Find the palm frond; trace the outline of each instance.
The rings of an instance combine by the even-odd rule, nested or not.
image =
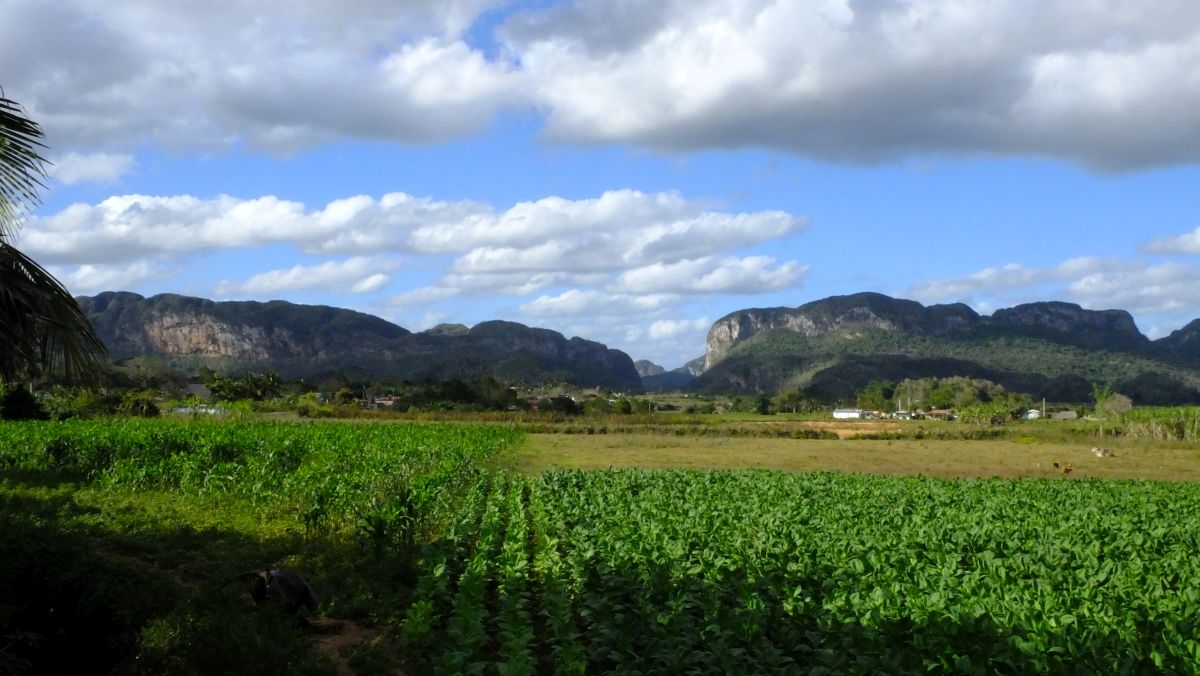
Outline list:
[[[73,297],[50,273],[14,247],[0,240],[0,347],[0,379],[20,379],[40,375],[29,371],[38,367],[49,373],[61,374],[72,380],[84,380],[104,370],[107,350]]]
[[[43,186],[45,160],[39,153],[43,136],[40,126],[27,117],[22,107],[0,93],[0,380],[30,378],[49,373],[65,375],[68,379],[86,379],[102,372],[106,362],[105,347],[71,295],[51,274],[7,241],[19,227],[20,217],[39,202],[38,192]]]
[[[39,148],[46,148],[42,142],[43,134],[39,125],[27,117],[22,107],[15,102],[0,95],[0,238],[12,236],[19,223],[19,216],[31,206],[39,203],[38,191],[44,187],[45,167],[46,160],[39,154]]]

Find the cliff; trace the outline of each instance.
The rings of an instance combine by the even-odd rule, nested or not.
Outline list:
[[[115,360],[149,354],[167,357],[182,365],[204,365],[219,371],[273,370],[288,378],[305,378],[333,373],[372,379],[388,378],[418,380],[474,379],[489,375],[501,380],[532,383],[560,382],[625,390],[640,390],[640,379],[628,355],[595,342],[510,322],[484,322],[470,329],[459,325],[445,325],[417,334],[372,315],[334,307],[302,305],[285,302],[221,302],[169,294],[147,298],[127,292],[111,292],[76,299]]]

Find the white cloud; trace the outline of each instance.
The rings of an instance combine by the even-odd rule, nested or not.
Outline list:
[[[377,199],[363,195],[334,200],[318,209],[270,195],[256,198],[128,195],[112,196],[95,205],[75,204],[53,214],[29,218],[22,232],[21,246],[35,258],[54,264],[116,264],[147,260],[176,260],[223,250],[285,243],[311,255],[360,254],[343,261],[260,272],[243,282],[224,281],[217,289],[223,295],[267,294],[290,290],[334,287],[363,293],[381,288],[388,281],[378,269],[366,270],[368,257],[403,251],[430,254],[431,262],[458,253],[436,285],[466,293],[521,296],[561,287],[607,288],[631,295],[672,294],[761,293],[798,285],[808,269],[793,260],[778,265],[767,256],[733,257],[724,254],[801,232],[808,222],[781,211],[732,213],[710,210],[673,192],[652,194],[618,189],[592,199],[571,200],[555,197],[517,204],[502,212],[484,204],[465,201],[449,202],[392,192]]]
[[[676,262],[682,259],[708,256],[798,233],[808,225],[806,220],[781,211],[728,213],[704,210],[700,203],[687,201],[674,193],[648,194],[632,190],[609,191],[596,199],[571,201],[553,197],[534,203],[521,203],[494,218],[477,218],[466,221],[435,241],[430,229],[417,230],[413,238],[415,246],[443,250],[453,242],[472,247],[455,262],[456,273],[539,272],[557,270],[590,271],[620,271],[657,262]]]
[[[48,270],[74,295],[81,295],[116,289],[129,289],[145,282],[163,280],[172,276],[173,272],[147,261],[138,261],[130,264],[104,265],[85,264],[69,270],[52,267]]]
[[[460,293],[459,289],[435,286],[414,289],[391,296],[382,302],[383,306],[404,308],[427,305],[442,301],[456,296]]]
[[[388,274],[376,273],[359,281],[351,287],[351,291],[355,293],[368,293],[378,290],[388,283],[391,278]]]
[[[626,271],[619,276],[613,288],[632,293],[645,293],[664,292],[686,294],[736,293],[741,294],[765,293],[794,287],[800,283],[808,269],[793,260],[772,268],[775,260],[764,255],[738,259],[709,257],[697,259],[686,259],[671,263],[656,263]]]
[[[283,152],[348,137],[423,143],[479,132],[505,110],[537,111],[550,137],[572,141],[630,143],[671,150],[764,146],[822,159],[871,162],[927,153],[988,153],[1052,156],[1111,171],[1200,160],[1200,17],[1191,0],[998,3],[985,0],[881,2],[854,0],[666,0],[642,3],[573,0],[517,10],[500,28],[494,50],[471,43],[480,17],[506,0],[364,0],[354,3],[216,0],[203,3],[11,0],[0,4],[0,71],[9,73],[5,89],[46,126],[53,148],[111,151],[155,144],[174,148],[226,148],[240,143]]]
[[[449,226],[439,223],[420,228],[413,233],[413,244],[424,251],[457,251],[467,248],[494,246],[531,246],[550,239],[557,239],[613,230],[627,231],[646,225],[674,222],[703,213],[699,204],[687,202],[679,193],[669,192],[650,194],[628,189],[607,191],[595,199],[569,200],[555,196],[531,202],[520,202],[503,213],[470,219]]]
[[[1200,226],[1191,232],[1171,237],[1156,239],[1142,245],[1142,250],[1148,253],[1167,254],[1200,254]]]
[[[905,292],[905,296],[928,302],[972,297],[976,294],[987,292],[994,293],[1001,293],[1029,287],[1043,280],[1046,276],[1046,271],[1032,269],[1020,264],[1011,263],[998,268],[990,267],[962,277],[924,282],[911,287]]]
[[[655,341],[670,340],[675,340],[685,336],[693,338],[705,335],[713,323],[706,317],[701,317],[694,319],[671,319],[657,320],[650,325],[647,334],[650,339]]]
[[[570,271],[529,272],[467,274],[451,273],[444,275],[440,280],[443,285],[461,290],[465,293],[476,295],[484,294],[514,296],[523,296],[557,286],[597,286],[605,284],[611,277],[606,273],[578,273]]]
[[[297,265],[287,269],[278,269],[255,274],[243,282],[221,281],[214,291],[221,296],[256,296],[303,290],[348,291],[355,293],[366,293],[378,290],[390,281],[390,276],[380,271],[394,267],[395,263],[366,257],[356,257],[340,261],[329,261],[312,266]]]
[[[92,148],[132,147],[148,141],[178,148],[227,147],[242,140],[266,149],[286,151],[345,136],[423,142],[471,133],[485,126],[500,109],[520,100],[518,83],[506,62],[490,61],[463,41],[464,32],[486,11],[502,3],[491,0],[419,0],[400,3],[377,0],[362,0],[349,7],[341,3],[221,0],[183,5],[149,1],[66,0],[50,3],[33,0],[0,3],[0,70],[9,73],[5,88],[45,126],[53,147]]]
[[[50,177],[68,185],[80,183],[112,183],[133,169],[136,163],[132,155],[124,154],[102,153],[68,153],[52,159],[47,173]]]
[[[639,296],[620,294],[611,294],[592,289],[570,289],[554,296],[544,295],[522,305],[519,310],[527,315],[540,318],[567,317],[592,317],[603,316],[628,318],[651,315],[667,309],[678,303],[679,297],[669,294],[654,294]]]
[[[363,195],[334,201],[319,209],[309,210],[301,203],[268,196],[245,200],[225,195],[204,199],[188,195],[171,196],[123,195],[110,197],[95,205],[75,204],[52,215],[29,218],[22,232],[22,246],[38,259],[56,263],[83,263],[131,261],[149,256],[170,257],[229,248],[288,242],[309,253],[355,253],[368,254],[406,249],[409,235],[418,225],[441,222],[456,223],[488,208],[471,202],[443,202],[391,192],[377,200]]]
[[[983,270],[964,277],[927,282],[913,286],[902,294],[925,302],[956,301],[967,302],[983,312],[988,309],[1049,298],[1074,302],[1091,309],[1124,309],[1136,316],[1174,322],[1190,320],[1200,315],[1200,268],[1171,262],[1152,264],[1141,261],[1086,257],[1068,260],[1051,267],[1033,268],[1015,264]]]
[[[1200,314],[1200,269],[1175,263],[1163,263],[1145,266],[1133,264],[1114,266],[1096,271],[1071,281],[1067,288],[1069,296],[1085,306],[1095,308],[1118,308],[1125,309],[1136,315],[1163,316],[1192,319]]]
[[[674,150],[762,145],[828,160],[874,161],[922,153],[989,153],[1051,155],[1109,170],[1192,161],[1200,157],[1200,120],[1193,114],[1200,100],[1200,15],[1189,0],[1171,0],[1136,6],[1115,0],[1080,3],[1009,3],[927,0],[896,3],[847,1],[699,0],[614,5],[605,0],[580,0],[516,16],[504,29],[510,51],[517,54],[552,137],[579,141],[637,143]]]

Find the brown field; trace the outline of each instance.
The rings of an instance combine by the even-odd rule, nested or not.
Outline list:
[[[1200,448],[1182,444],[1106,441],[1105,447],[1113,451],[1113,457],[1095,457],[1091,451],[1094,442],[1087,440],[1053,442],[1024,438],[1017,440],[863,440],[859,439],[821,440],[734,436],[725,437],[633,433],[627,434],[531,434],[510,460],[515,469],[533,473],[554,467],[590,469],[619,468],[745,469],[752,468],[794,471],[835,471],[956,477],[1035,477],[1129,479],[1200,481]],[[829,423],[841,435],[842,426]],[[852,423],[855,432],[864,428]]]

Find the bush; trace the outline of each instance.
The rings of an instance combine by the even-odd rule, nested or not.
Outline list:
[[[19,385],[14,387],[6,388],[0,399],[0,419],[11,420],[45,420],[49,418],[48,414],[30,391],[24,387]]]

